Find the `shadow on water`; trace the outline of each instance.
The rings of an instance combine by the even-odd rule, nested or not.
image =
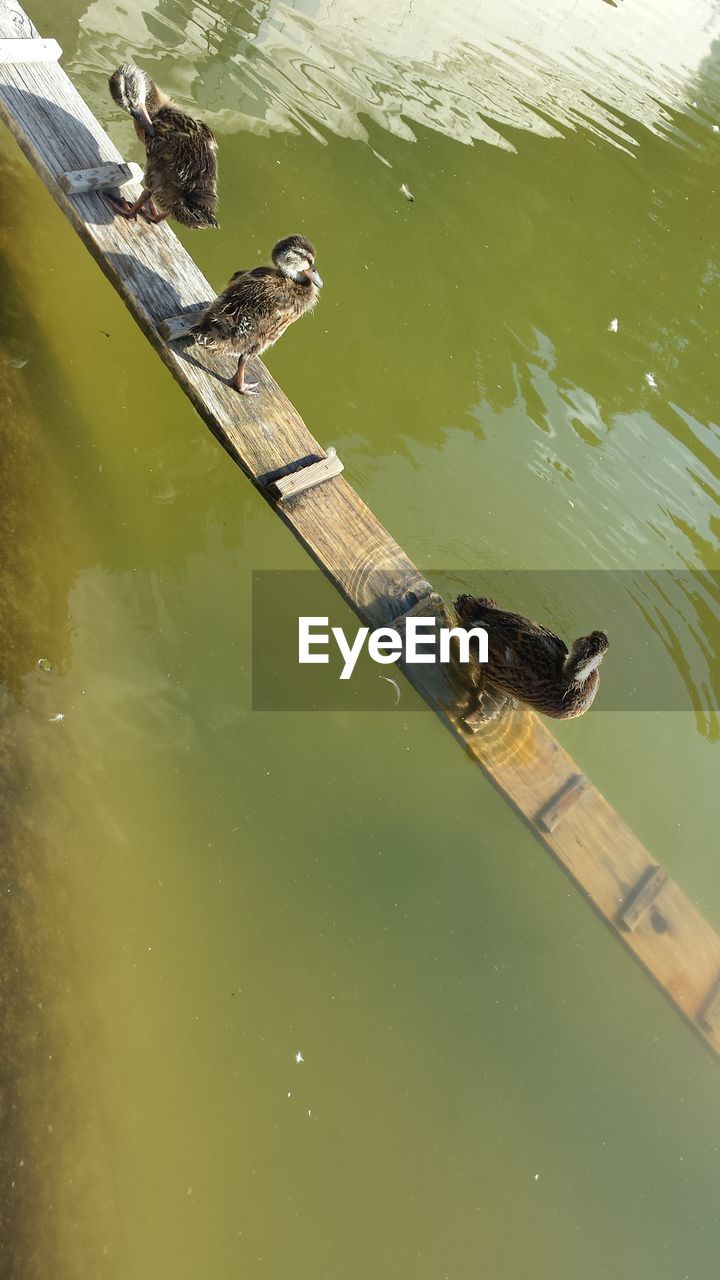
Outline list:
[[[36,136],[56,137],[60,139],[61,154],[66,160],[68,172],[96,167],[109,162],[107,155],[103,156],[96,138],[77,116],[69,113],[53,101],[14,87],[4,87],[3,96],[10,110],[15,109],[21,119],[28,115],[33,119]],[[105,225],[111,223],[116,215],[101,193],[90,193],[86,195],[74,197],[74,202],[89,225]]]
[[[26,695],[35,682],[47,681],[70,660],[70,639],[65,625],[69,582],[62,577],[64,534],[49,480],[48,458],[53,450],[45,429],[53,420],[28,402],[21,351],[41,341],[13,275],[7,241],[13,217],[9,214],[0,233],[0,258],[4,287],[0,297],[0,323],[3,334],[0,362],[3,467],[0,471],[0,534],[4,551],[0,564],[0,871],[3,910],[0,919],[0,1228],[5,1275],[16,1277],[41,1275],[43,1262],[52,1254],[52,1228],[38,1230],[38,1206],[48,1201],[48,1190],[60,1157],[67,1119],[66,1103],[59,1106],[53,1083],[61,1055],[52,1019],[61,986],[54,939],[45,922],[40,904],[51,897],[57,920],[64,915],[64,888],[38,814],[51,806],[55,771],[47,734],[49,728]]]

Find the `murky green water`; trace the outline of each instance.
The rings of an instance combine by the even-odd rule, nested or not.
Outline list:
[[[4,421],[4,726],[0,748],[9,779],[3,871],[5,1039],[0,1087],[2,1216],[8,1276],[151,1280],[335,1278],[703,1280],[718,1274],[719,1068],[430,714],[410,714],[406,688],[397,714],[252,714],[249,596],[253,568],[307,568],[302,553],[203,428],[45,192],[3,134]],[[40,2],[31,16],[64,45],[64,64],[127,155],[139,158],[129,123],[116,115],[104,76],[131,53],[183,102],[200,107],[221,139],[223,233],[183,237],[213,283],[265,256],[276,237],[298,229],[315,240],[326,287],[317,312],[274,349],[268,363],[321,442],[336,445],[359,492],[423,568],[441,566],[460,585],[476,569],[720,569],[717,172],[720,158],[720,15],[710,0],[605,3],[475,4],[257,3],[55,6]],[[717,822],[718,705],[713,679],[720,615],[710,609],[694,628],[709,670],[694,713],[597,712],[558,729],[562,741],[718,928]]]

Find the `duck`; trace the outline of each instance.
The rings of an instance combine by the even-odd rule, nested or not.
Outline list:
[[[599,666],[609,646],[608,636],[599,629],[575,640],[569,651],[562,639],[541,625],[522,615],[500,609],[493,600],[464,594],[457,597],[453,606],[464,629],[483,627],[488,634],[488,663],[482,666],[483,679],[510,698],[525,704],[553,719],[575,719],[589,710],[596,696],[599,685]]]
[[[108,197],[116,211],[127,219],[136,219],[139,213],[150,223],[159,223],[170,217],[185,226],[197,229],[217,227],[217,143],[208,125],[182,112],[143,70],[127,62],[115,70],[109,81],[110,92],[115,102],[133,117],[136,133],[145,146],[147,163],[142,194],[133,204],[115,197]]]
[[[229,384],[242,395],[257,395],[258,382],[249,382],[245,376],[248,359],[261,354],[277,341],[290,324],[311,310],[316,304],[323,281],[315,266],[316,251],[310,241],[300,235],[290,235],[277,242],[271,252],[272,265],[237,271],[224,289],[195,324],[192,333],[196,341],[208,347],[238,357],[237,369]]]

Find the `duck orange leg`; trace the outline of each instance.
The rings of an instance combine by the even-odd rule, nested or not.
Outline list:
[[[143,189],[140,198],[132,204],[124,199],[110,195],[106,196],[108,200],[117,213],[129,220],[135,220],[145,204],[151,200],[151,193],[147,190]]]
[[[142,217],[148,222],[152,224],[158,224],[162,222],[168,217],[168,213],[160,213],[151,197],[146,207],[140,210]]]
[[[124,200],[110,195],[108,199],[115,210],[122,216],[130,220],[135,220],[139,213],[148,223],[157,224],[165,220],[168,215],[159,211],[156,207],[149,191],[144,189],[139,199],[132,204]]]
[[[245,380],[245,372],[248,360],[248,356],[244,354],[239,357],[236,373],[230,383],[238,393],[256,395],[258,384],[257,382],[249,382]]]

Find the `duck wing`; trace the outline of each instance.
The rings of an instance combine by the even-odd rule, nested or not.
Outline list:
[[[194,328],[194,333],[207,341],[241,341],[249,347],[258,332],[262,331],[272,318],[277,308],[278,293],[282,288],[276,270],[268,267],[258,267],[250,270],[239,270],[232,277],[223,291],[210,306]]]
[[[149,160],[171,171],[179,182],[185,184],[214,183],[217,175],[217,144],[213,133],[203,121],[197,120],[172,106],[164,106],[153,115],[154,136],[147,139],[147,151]]]
[[[532,701],[533,690],[547,682],[559,679],[568,650],[564,642],[547,628],[520,614],[499,609],[491,599],[460,596],[454,605],[464,627],[482,626],[488,633],[488,661],[486,669],[488,678],[512,695]]]
[[[217,204],[217,146],[213,133],[205,123],[191,117],[171,106],[162,107],[153,117],[155,136],[146,139],[147,162],[146,184],[160,207],[186,225],[216,225],[215,216]]]

